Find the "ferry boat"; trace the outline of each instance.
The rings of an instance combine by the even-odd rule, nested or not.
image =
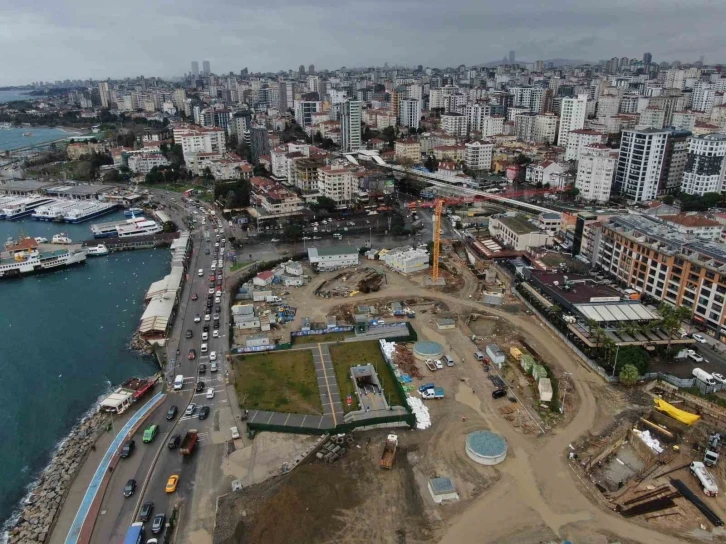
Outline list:
[[[118,234],[118,227],[130,225],[147,221],[147,219],[143,217],[138,217],[126,220],[95,224],[90,227],[93,234],[94,238],[101,238],[116,237]]]
[[[88,256],[104,256],[109,254],[108,248],[103,244],[97,244],[99,245],[86,248]]]
[[[63,222],[63,215],[68,212],[77,207],[77,202],[62,200],[63,201],[58,201],[38,207],[32,215],[32,220],[43,221]]]
[[[44,197],[29,197],[15,200],[5,205],[0,211],[0,217],[1,217],[7,220],[16,220],[31,214],[36,208],[56,201],[52,198]]]
[[[152,220],[145,220],[145,221],[128,225],[117,227],[117,234],[119,238],[126,238],[149,235],[160,233],[164,229],[158,223]]]
[[[79,203],[77,207],[65,213],[63,217],[63,221],[70,223],[79,223],[107,213],[111,212],[117,208],[117,204],[96,201],[94,202],[89,202]]]
[[[82,250],[59,249],[52,251],[39,251],[37,242],[33,238],[25,237],[16,242],[13,241],[6,243],[7,254],[0,256],[0,278],[10,278],[32,273],[46,271],[84,263],[86,259],[86,252]]]
[[[124,211],[124,215],[127,217],[131,217],[132,218],[141,216],[144,212],[143,209],[136,207],[132,208],[131,208]]]
[[[52,238],[51,243],[56,244],[63,244],[65,245],[72,244],[72,240],[68,237],[66,233],[61,233],[54,235]]]

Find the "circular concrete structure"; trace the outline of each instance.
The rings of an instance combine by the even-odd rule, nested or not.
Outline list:
[[[506,457],[508,448],[506,440],[500,435],[487,431],[475,431],[468,435],[466,441],[466,452],[469,458],[478,463],[484,465],[495,465],[504,461]]]
[[[430,341],[419,341],[414,344],[413,351],[415,357],[420,360],[433,359],[440,359],[444,354],[444,350],[442,345],[436,342]]]

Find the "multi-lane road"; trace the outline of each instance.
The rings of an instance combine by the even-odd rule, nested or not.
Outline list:
[[[174,367],[167,376],[184,375],[184,385],[182,391],[172,391],[171,386],[163,404],[153,412],[133,438],[136,444],[134,454],[118,463],[105,494],[93,532],[92,542],[107,543],[122,542],[129,525],[138,519],[138,511],[143,503],[154,502],[154,515],[161,513],[169,515],[175,505],[182,507],[182,520],[190,518],[195,489],[200,483],[196,473],[201,465],[218,467],[224,454],[224,441],[231,439],[230,424],[234,422],[225,384],[226,380],[229,324],[227,293],[222,292],[217,302],[217,290],[224,290],[218,284],[219,260],[224,258],[225,234],[216,232],[214,220],[209,220],[192,234],[193,250],[188,269],[188,279],[183,291],[177,320],[167,349],[169,359],[174,361]],[[197,429],[199,438],[195,450],[188,456],[181,455],[178,448],[169,449],[167,445],[171,436],[184,434],[191,429]],[[142,442],[143,431],[152,424],[158,424],[161,430],[149,445]],[[179,475],[178,489],[172,493],[165,493],[166,481],[173,474]],[[133,496],[124,499],[123,489],[129,479],[136,479],[137,487]],[[205,405],[211,410],[206,420],[199,420],[200,407]],[[171,406],[177,406],[178,414],[169,421],[166,416]],[[211,352],[216,352],[217,372],[211,372]],[[185,410],[190,403],[198,405],[192,415],[186,415]],[[199,380],[204,382],[204,389],[197,394],[195,386]],[[208,326],[208,341],[201,340],[204,326]],[[211,388],[215,391],[214,398],[208,400],[206,391]],[[152,538],[150,521],[147,525],[146,538]],[[190,361],[188,354],[194,348],[197,357]],[[212,310],[207,310],[207,298],[211,294]],[[205,242],[205,232],[209,232],[210,242]],[[207,344],[207,351],[202,353],[202,343]],[[201,373],[200,364],[205,364],[206,370]],[[214,319],[216,312],[220,316],[217,324]],[[197,314],[201,317],[201,321],[194,322]],[[220,426],[220,420],[227,423],[226,427]],[[187,339],[187,331],[191,331],[192,337]],[[213,283],[210,277],[213,273],[216,277]],[[197,275],[201,268],[203,276]]]

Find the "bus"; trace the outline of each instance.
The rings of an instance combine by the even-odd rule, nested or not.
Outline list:
[[[124,539],[123,544],[142,544],[144,536],[144,524],[141,522],[134,522],[129,528]]]

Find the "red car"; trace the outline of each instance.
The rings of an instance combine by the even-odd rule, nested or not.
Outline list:
[[[188,360],[192,360],[196,358],[196,353],[195,349],[190,349],[188,356]]]
[[[216,277],[213,273],[209,278],[212,282],[216,280]]]
[[[198,300],[198,295],[195,293],[194,293],[191,298],[191,300],[195,301]]]

